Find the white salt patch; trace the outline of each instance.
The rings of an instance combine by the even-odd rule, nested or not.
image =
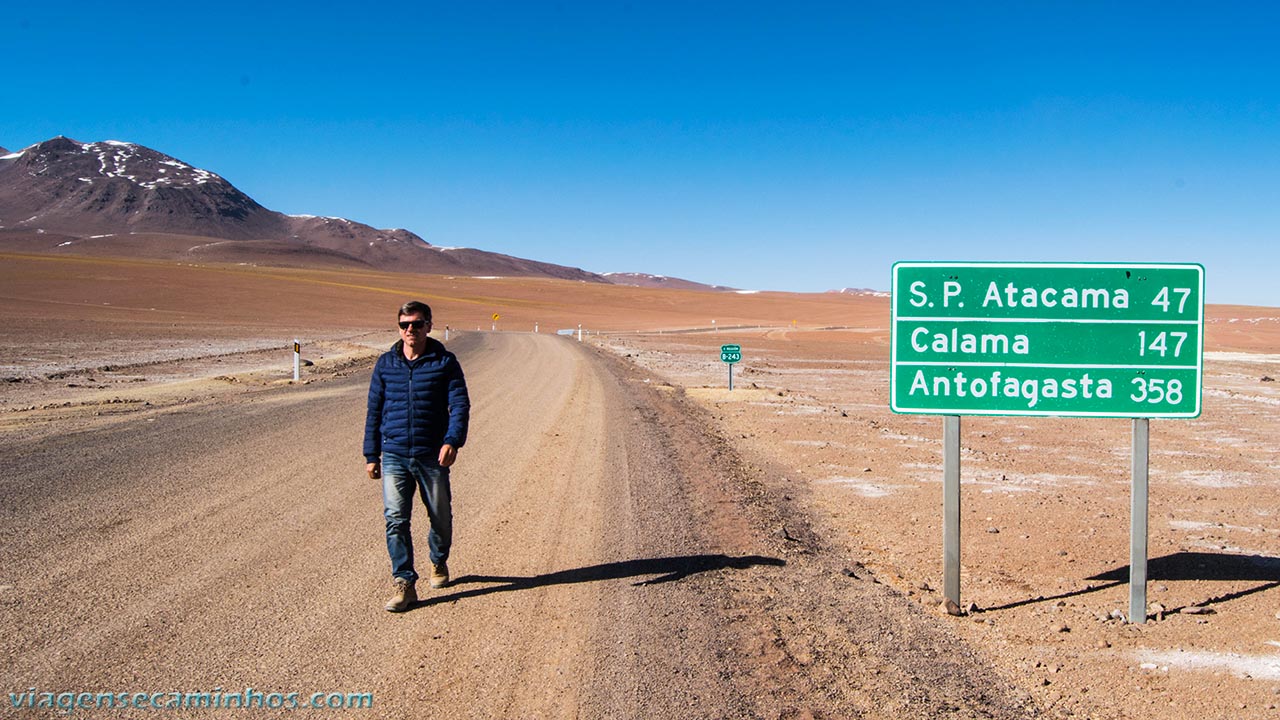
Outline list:
[[[902,463],[901,467],[910,469],[925,470],[934,470],[941,471],[944,467],[940,464],[918,463]]]
[[[778,415],[813,415],[822,413],[825,408],[812,406],[799,406],[789,409],[779,409],[774,413]]]
[[[502,279],[503,276],[470,276],[474,279],[491,280]]]
[[[920,443],[935,444],[941,446],[941,437],[926,438],[926,437],[890,432],[887,432],[882,435],[887,439],[899,440],[914,443]]]
[[[1215,523],[1190,521],[1170,520],[1169,524],[1171,529],[1180,530],[1200,530],[1215,527]]]
[[[71,245],[73,244],[73,241],[67,241],[62,243],[61,243],[56,247],[61,247]]]
[[[890,496],[893,492],[892,487],[866,481],[860,478],[855,478],[839,476],[835,476],[819,481],[820,483],[837,484],[848,488],[865,497],[874,498]]]
[[[1169,520],[1170,529],[1189,531],[1197,531],[1214,529],[1226,531],[1233,531],[1244,532],[1255,534],[1263,532],[1262,528],[1233,525],[1198,521],[1174,520]]]
[[[1191,485],[1212,488],[1232,488],[1253,485],[1248,479],[1239,474],[1220,471],[1210,471],[1188,470],[1176,474],[1175,478]]]
[[[734,292],[737,294],[741,294],[745,295],[752,294],[757,294],[761,291],[757,290],[735,290]]]
[[[1180,652],[1174,651],[1154,651],[1148,650],[1138,652],[1138,659],[1143,662],[1190,670],[1229,672],[1240,677],[1270,681],[1280,680],[1280,654],[1264,655],[1260,654],[1220,653],[1201,651]]]
[[[1280,405],[1280,398],[1255,395],[1251,395],[1214,389],[1203,389],[1204,394],[1217,397],[1223,397],[1232,399],[1271,405]]]
[[[1232,318],[1227,320],[1228,325],[1240,322],[1251,324],[1257,324],[1266,322],[1270,323],[1275,322],[1280,322],[1280,317],[1257,317],[1253,318]],[[1220,321],[1215,318],[1211,318],[1206,321],[1212,323],[1216,323]]]

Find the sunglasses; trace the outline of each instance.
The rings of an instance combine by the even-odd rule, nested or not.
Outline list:
[[[406,330],[411,327],[414,329],[422,329],[425,325],[427,321],[419,319],[418,320],[404,321],[399,321],[398,325],[401,330]]]

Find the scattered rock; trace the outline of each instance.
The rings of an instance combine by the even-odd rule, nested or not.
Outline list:
[[[1215,611],[1211,608],[1200,606],[1188,606],[1180,609],[1180,614],[1195,615],[1201,615],[1214,614]]]
[[[990,534],[999,534],[1000,530],[996,527],[989,527],[986,532]]]
[[[1163,620],[1166,609],[1161,603],[1151,603],[1148,608],[1148,613],[1153,616],[1158,620]]]
[[[1070,627],[1063,623],[1056,623],[1051,626],[1051,630],[1056,633],[1066,633],[1070,632]]]
[[[1261,378],[1261,382],[1274,382],[1274,378],[1273,378],[1269,376],[1264,376]]]
[[[1111,647],[1111,643],[1104,639],[1100,639],[1095,643],[1095,647],[1099,649],[1106,649]]]
[[[1116,620],[1123,622],[1125,621],[1126,617],[1124,613],[1120,610],[1116,609],[1111,611],[1109,615],[1109,619]]]
[[[860,579],[853,569],[846,568],[841,571],[842,575],[849,578],[856,579]]]
[[[939,610],[946,615],[958,617],[963,615],[963,611],[955,602],[948,598],[943,601],[939,606]]]
[[[864,473],[867,473],[872,472],[872,468],[868,467],[865,467],[863,470]]]
[[[964,612],[968,615],[976,614],[979,610],[978,606],[972,601],[965,605]]]

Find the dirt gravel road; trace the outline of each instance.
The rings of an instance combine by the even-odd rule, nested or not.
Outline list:
[[[467,334],[450,344],[463,360],[473,398],[473,429],[453,474],[456,535],[450,588],[423,592],[419,605],[402,615],[380,609],[390,590],[378,485],[364,477],[360,448],[368,370],[319,382],[98,419],[87,412],[69,430],[32,439],[14,431],[0,437],[0,681],[0,718],[55,717],[51,710],[13,708],[10,693],[228,692],[295,693],[305,705],[314,693],[373,693],[373,710],[301,711],[303,716],[403,718],[522,717],[1030,717],[1036,710],[969,649],[847,558],[833,556],[786,497],[771,497],[751,476],[769,469],[744,465],[683,396],[622,361],[561,337],[521,334]],[[297,713],[201,709],[146,713],[145,717],[258,717]],[[137,712],[80,708],[75,717],[134,717]]]

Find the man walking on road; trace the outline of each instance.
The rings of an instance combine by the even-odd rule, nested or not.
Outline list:
[[[384,607],[393,613],[407,610],[417,599],[410,519],[415,488],[420,492],[430,520],[428,539],[432,569],[428,584],[433,588],[445,587],[450,579],[447,564],[452,538],[451,496],[449,470],[466,439],[470,406],[464,375],[456,357],[428,335],[431,329],[431,310],[426,304],[412,300],[401,307],[397,316],[401,339],[377,360],[370,383],[363,450],[369,479],[382,479],[387,544],[396,591]]]

